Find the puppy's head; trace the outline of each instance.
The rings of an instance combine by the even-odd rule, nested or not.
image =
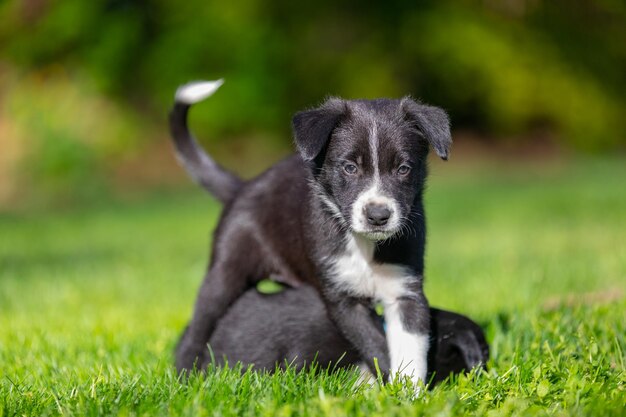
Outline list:
[[[310,162],[314,172],[314,186],[318,195],[333,215],[341,219],[352,232],[376,241],[386,239],[399,234],[421,194],[426,174],[426,156],[430,145],[442,159],[447,159],[451,141],[448,117],[442,109],[421,104],[407,97],[399,100],[386,99],[349,101],[336,98],[329,99],[319,108],[297,113],[292,120],[297,148],[303,159]]]

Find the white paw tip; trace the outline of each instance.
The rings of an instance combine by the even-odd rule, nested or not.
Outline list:
[[[181,86],[177,89],[175,96],[176,102],[190,105],[196,103],[205,99],[212,95],[224,83],[223,79],[212,81],[197,81],[188,83]]]

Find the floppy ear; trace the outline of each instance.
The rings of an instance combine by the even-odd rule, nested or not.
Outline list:
[[[296,146],[303,159],[307,161],[311,161],[317,157],[327,143],[333,130],[346,113],[347,109],[344,101],[337,98],[331,98],[318,108],[310,110],[298,112],[293,118],[292,123]]]
[[[450,122],[447,113],[441,108],[426,105],[419,103],[406,96],[401,102],[401,106],[406,118],[415,124],[415,126],[428,142],[442,160],[447,160],[449,152],[452,142],[450,130]]]

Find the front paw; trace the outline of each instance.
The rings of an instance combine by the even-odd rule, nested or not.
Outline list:
[[[400,365],[392,374],[392,380],[403,383],[409,386],[414,390],[415,394],[419,395],[424,389],[427,383],[426,378],[427,373],[425,364],[416,364],[410,363],[405,366]]]
[[[406,332],[400,328],[400,331],[388,331],[388,336],[391,360],[392,378],[401,378],[411,381],[412,385],[416,387],[420,387],[426,385],[427,367],[427,358],[429,339],[427,335],[413,335]]]
[[[202,353],[203,349],[203,344],[195,344],[185,341],[180,343],[176,351],[176,368],[179,374],[180,373],[188,374],[195,370],[202,370],[204,365],[203,357]]]
[[[403,392],[408,392],[411,399],[415,399],[419,397],[426,389],[427,382],[424,376],[412,372],[408,372],[405,368],[405,370],[399,371],[392,373],[390,380],[391,384],[399,384],[398,387],[402,387]]]

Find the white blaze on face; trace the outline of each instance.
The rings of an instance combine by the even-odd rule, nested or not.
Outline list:
[[[383,240],[394,234],[397,230],[400,224],[398,212],[397,202],[383,193],[381,185],[379,158],[378,152],[379,148],[378,134],[375,120],[370,120],[370,128],[368,141],[369,143],[370,159],[373,165],[373,172],[371,185],[358,196],[352,207],[352,228],[354,232],[364,234],[368,237],[374,240]],[[391,215],[383,230],[372,231],[367,219],[366,208],[370,204],[374,204],[383,205],[389,208]]]
[[[392,377],[398,375],[403,376],[407,376],[416,384],[426,381],[427,369],[427,357],[429,345],[429,334],[415,334],[406,331],[402,323],[401,313],[396,302],[385,306],[386,335],[390,357]]]

